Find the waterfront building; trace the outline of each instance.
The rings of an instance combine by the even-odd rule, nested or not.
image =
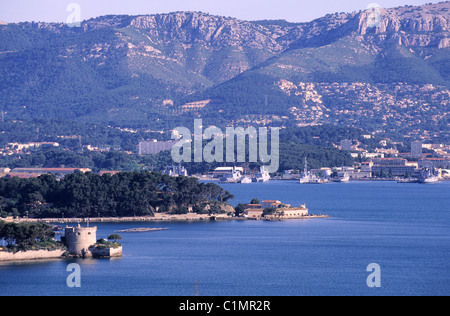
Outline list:
[[[276,212],[271,215],[265,215],[264,219],[265,218],[269,218],[268,219],[276,217],[277,218],[300,218],[309,215],[309,211],[305,205],[300,205],[300,207],[291,207],[291,205],[282,203],[280,201],[272,200],[266,200],[261,203],[260,208],[253,208],[260,205],[254,205],[250,208],[246,208],[244,212],[244,217],[256,219],[262,218],[265,209],[270,208],[274,209]]]
[[[266,200],[261,203],[261,207],[262,209],[271,208],[278,208],[280,206],[290,207],[290,205],[289,204],[285,204],[277,200]]]
[[[261,208],[259,209],[246,209],[244,212],[244,217],[251,218],[258,218],[262,217],[263,213],[263,209]]]
[[[417,169],[417,165],[413,164],[409,164],[406,159],[400,158],[377,158],[372,160],[373,165],[371,169],[374,176],[377,175],[381,177],[399,177],[410,176],[415,173],[416,173]]]
[[[418,161],[418,167],[421,168],[432,168],[450,169],[450,158],[429,158],[425,159],[422,159]]]
[[[305,205],[302,205],[298,208],[293,208],[281,209],[282,215],[282,217],[288,217],[286,218],[292,217],[290,218],[295,217],[293,218],[301,217],[309,215],[309,212]]]
[[[403,158],[376,158],[372,159],[373,166],[405,166],[407,162],[407,160]]]
[[[365,162],[361,163],[361,172],[372,172],[373,162],[374,161],[368,161],[370,162]]]

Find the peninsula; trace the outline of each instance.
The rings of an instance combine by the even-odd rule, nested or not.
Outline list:
[[[0,248],[0,262],[5,261],[18,261],[27,260],[50,259],[83,258],[101,258],[122,257],[122,245],[116,241],[120,236],[116,234],[112,235],[108,238],[115,241],[111,241],[102,239],[97,240],[97,227],[81,227],[81,225],[74,227],[66,227],[64,236],[62,236],[60,241],[55,239],[55,232],[50,225],[43,223],[7,223],[0,220],[0,238],[6,241],[7,245]]]
[[[190,213],[209,215],[233,213],[235,209],[226,202],[234,196],[214,183],[200,183],[198,179],[187,177],[174,177],[153,172],[143,171],[141,172],[124,172],[113,175],[98,175],[90,172],[84,173],[80,172],[67,175],[58,181],[55,175],[44,174],[38,177],[29,179],[13,178],[0,178],[0,201],[2,202],[1,215],[7,217],[41,219],[45,218],[56,219],[63,222],[68,218],[116,218],[157,217],[161,214],[182,215]]]

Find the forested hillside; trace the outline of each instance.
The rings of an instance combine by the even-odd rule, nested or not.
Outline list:
[[[100,217],[150,216],[157,212],[178,212],[187,211],[187,207],[194,207],[198,211],[202,211],[208,204],[210,212],[220,212],[220,205],[233,197],[230,193],[215,184],[199,183],[196,178],[180,177],[176,178],[156,173],[144,172],[125,173],[113,175],[114,176],[77,173],[67,176],[58,182],[54,175],[43,175],[35,179],[0,178],[0,212],[2,216],[11,215],[18,216],[67,218]]]
[[[228,17],[215,16],[199,12],[180,12],[142,16],[106,16],[84,21],[79,28],[71,28],[64,24],[30,22],[15,24],[0,25],[0,106],[6,119],[23,120],[70,118],[86,122],[119,125],[137,124],[169,129],[192,121],[194,117],[203,116],[208,123],[216,125],[244,121],[254,124],[272,124],[279,125],[323,123],[365,127],[366,121],[350,121],[338,111],[353,104],[354,95],[346,93],[338,106],[332,102],[333,84],[339,84],[338,92],[348,84],[363,84],[372,89],[384,90],[386,84],[397,87],[395,97],[406,94],[405,98],[413,102],[415,96],[431,83],[435,93],[448,95],[450,58],[449,21],[450,2],[415,7],[411,6],[378,10],[380,23],[374,26],[369,22],[372,11],[331,14],[308,23],[289,23],[285,21],[244,21]],[[295,109],[313,106],[310,97],[301,90],[287,94],[282,82],[290,82],[294,85],[315,84],[326,88],[319,91],[322,116],[312,117],[309,113],[300,113],[303,119],[299,119]],[[447,125],[448,103],[444,104],[430,94],[431,108],[440,110],[440,117],[423,121],[407,128],[407,132],[419,128]],[[183,107],[187,102],[211,100],[205,108],[186,111]],[[388,108],[395,112],[405,101],[399,97]],[[406,114],[415,118],[417,113],[415,104]],[[398,128],[394,122],[386,121],[387,128]]]

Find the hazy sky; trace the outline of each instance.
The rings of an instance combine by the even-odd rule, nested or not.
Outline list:
[[[92,17],[111,14],[126,14],[133,15],[163,13],[178,11],[200,11],[216,15],[229,16],[245,20],[276,19],[283,19],[293,22],[305,22],[321,17],[329,13],[358,11],[366,8],[370,3],[377,3],[382,7],[393,7],[407,5],[419,5],[432,2],[433,3],[441,2],[442,0],[344,0],[226,0],[102,0],[0,0],[0,20],[7,22],[39,21],[46,22],[66,22],[68,17],[67,6],[72,3],[78,4],[81,11],[81,20],[86,20]]]

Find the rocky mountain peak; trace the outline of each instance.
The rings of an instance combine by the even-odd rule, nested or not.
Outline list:
[[[449,31],[450,11],[450,2],[445,2],[443,3],[426,5],[419,7],[408,6],[392,9],[374,8],[363,11],[360,15],[360,27],[358,31],[362,34],[366,33],[368,29],[376,25],[377,33],[406,31],[415,32]]]
[[[361,12],[358,17],[358,27],[357,32],[362,35],[368,35],[375,34],[378,40],[387,38],[394,39],[401,45],[410,46],[437,46],[441,48],[448,47],[448,41],[450,26],[450,2],[447,1],[442,3],[425,5],[420,7],[408,6],[391,9],[377,8],[375,7]]]

